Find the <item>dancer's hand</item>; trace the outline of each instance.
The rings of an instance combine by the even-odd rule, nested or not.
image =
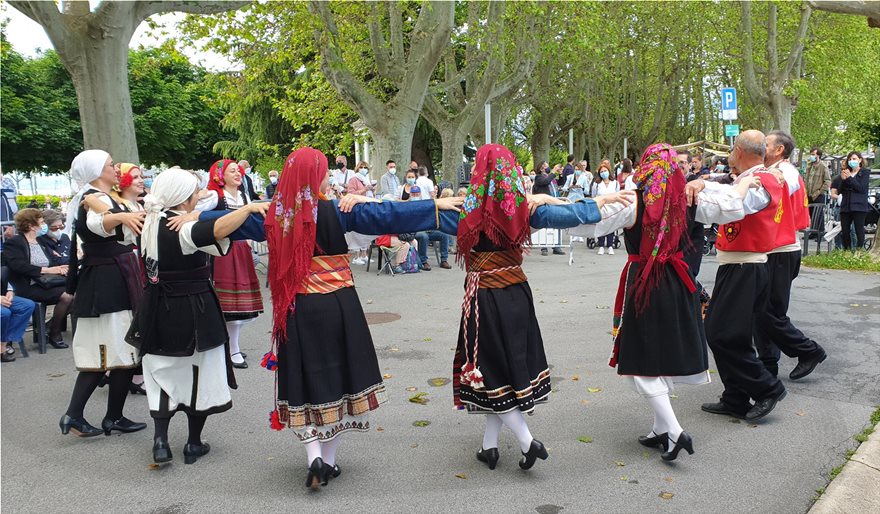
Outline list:
[[[613,203],[618,203],[625,207],[629,206],[637,200],[637,192],[633,190],[625,190],[614,193],[599,196],[594,199],[600,209],[605,205]]]
[[[698,196],[701,191],[705,188],[705,183],[703,179],[696,179],[689,182],[686,185],[685,191],[687,199],[687,205],[692,206],[698,203]]]
[[[99,214],[110,210],[111,207],[99,199],[99,194],[91,194],[89,195],[83,196],[81,203],[86,209],[87,211],[91,211]]]
[[[459,207],[464,203],[464,198],[460,197],[449,197],[445,198],[441,198],[435,200],[438,210],[451,210],[456,212],[460,212]]]
[[[735,186],[737,192],[744,200],[748,193],[748,189],[757,189],[763,187],[760,178],[756,175],[752,175],[747,177],[742,178]]]
[[[250,213],[253,214],[257,214],[265,217],[271,205],[271,202],[255,202],[248,204]]]
[[[200,211],[194,211],[189,213],[182,215],[175,216],[167,220],[166,226],[174,231],[179,232],[185,224],[191,222],[199,220]]]
[[[779,170],[775,168],[772,168],[768,170],[777,180],[779,184],[783,184],[785,181],[784,174]]]
[[[351,212],[355,205],[363,203],[371,203],[380,202],[377,199],[359,195],[347,195],[339,201],[339,208],[341,212],[346,213]]]
[[[143,226],[144,218],[146,213],[141,211],[142,212],[128,212],[116,213],[109,215],[114,217],[114,221],[119,221],[121,225],[127,227],[138,236],[140,234]]]
[[[527,199],[529,208],[530,215],[534,214],[537,208],[543,205],[565,205],[571,202],[545,194],[533,194],[531,195],[527,195]]]

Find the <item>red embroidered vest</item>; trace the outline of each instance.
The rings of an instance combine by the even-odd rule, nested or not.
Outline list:
[[[766,168],[761,168],[752,173],[760,178],[763,186],[770,196],[770,202],[767,207],[756,213],[747,216],[739,221],[720,225],[716,246],[719,250],[733,252],[766,253],[780,246],[795,243],[794,231],[790,229],[781,234],[780,226],[784,217],[786,208],[791,209],[790,197],[774,175],[766,171]]]
[[[811,227],[811,220],[808,206],[809,204],[809,198],[807,197],[805,184],[800,174],[798,178],[799,188],[792,196],[792,206],[795,213],[795,230],[802,230]]]

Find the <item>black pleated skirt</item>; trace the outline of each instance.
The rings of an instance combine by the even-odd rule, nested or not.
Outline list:
[[[477,295],[479,306],[479,338],[477,358],[477,366],[483,377],[485,387],[478,390],[460,383],[461,369],[465,362],[465,349],[469,357],[473,355],[476,326],[473,314],[468,321],[468,337],[466,342],[463,331],[460,327],[453,367],[454,404],[471,412],[489,412],[502,413],[518,409],[524,412],[531,412],[537,404],[546,400],[551,390],[550,375],[540,330],[534,308],[533,297],[528,282],[497,289],[479,289]]]

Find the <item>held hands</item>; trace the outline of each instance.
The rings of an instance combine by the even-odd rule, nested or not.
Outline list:
[[[355,205],[362,203],[371,203],[380,202],[377,199],[359,195],[348,195],[339,200],[339,208],[341,212],[346,213],[351,212]]]
[[[621,206],[626,207],[632,204],[636,201],[637,195],[636,191],[632,190],[625,190],[600,196],[593,199],[596,203],[598,208],[601,208],[605,205],[613,203],[619,203]]]
[[[744,200],[748,193],[748,189],[758,189],[763,187],[761,181],[759,177],[755,175],[753,175],[746,177],[742,178],[735,186],[737,192]]]
[[[779,184],[784,184],[785,180],[783,173],[779,170],[774,168],[774,169],[767,170],[777,179],[777,180]]]
[[[459,208],[464,203],[464,198],[460,197],[449,197],[445,198],[441,198],[435,200],[438,210],[449,210],[457,212],[461,212]]]
[[[526,196],[528,202],[530,215],[533,215],[538,207],[542,205],[565,205],[569,203],[568,201],[545,194],[534,194]]]
[[[200,212],[194,211],[189,213],[182,215],[175,216],[167,220],[166,224],[170,229],[174,231],[179,232],[185,224],[194,221],[198,221]]]

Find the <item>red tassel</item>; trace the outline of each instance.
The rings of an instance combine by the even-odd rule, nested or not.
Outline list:
[[[280,422],[279,414],[277,409],[271,412],[270,417],[270,425],[273,430],[280,431],[286,427]]]

